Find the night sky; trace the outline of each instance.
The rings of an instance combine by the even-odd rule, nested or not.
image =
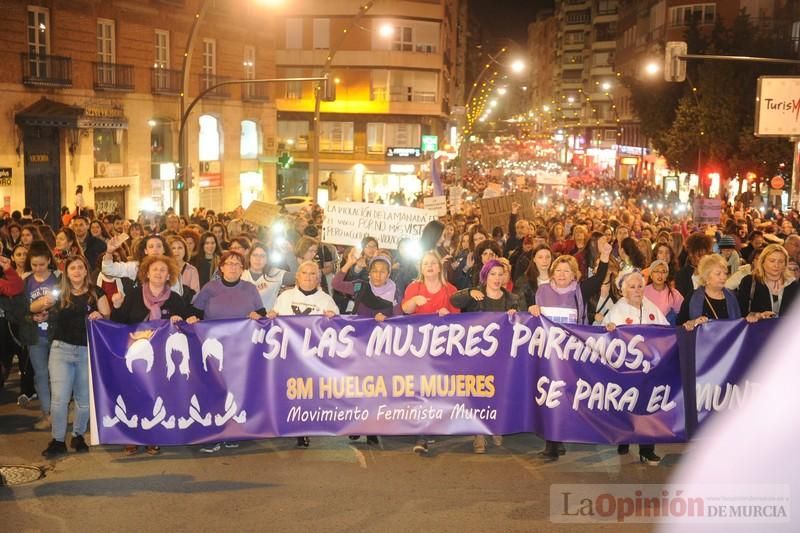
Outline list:
[[[470,0],[470,17],[476,17],[491,35],[498,37],[508,37],[523,42],[527,39],[527,25],[534,20],[537,12],[543,8],[553,8],[553,0]]]

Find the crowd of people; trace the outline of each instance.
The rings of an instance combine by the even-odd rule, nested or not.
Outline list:
[[[514,204],[506,227],[484,227],[478,202],[467,204],[461,212],[430,222],[418,237],[402,240],[398,250],[387,250],[374,238],[366,235],[358,246],[345,247],[319,241],[325,212],[317,205],[277,219],[269,228],[255,226],[244,220],[242,208],[223,214],[197,208],[190,217],[180,217],[170,210],[159,216],[142,214],[138,220],[65,208],[55,228],[28,210],[7,214],[0,224],[0,382],[6,381],[16,356],[20,377],[19,405],[37,405],[41,413],[33,428],[52,432],[43,456],[54,457],[67,452],[67,445],[78,452],[86,452],[89,389],[86,320],[105,319],[128,324],[157,320],[186,321],[244,318],[258,320],[290,315],[355,315],[380,321],[406,314],[446,314],[464,312],[526,312],[555,322],[604,326],[610,331],[629,324],[673,325],[692,329],[709,320],[742,318],[754,322],[784,315],[797,297],[800,268],[800,218],[797,211],[765,215],[737,204],[723,210],[719,225],[693,225],[691,218],[649,206],[634,194],[623,194],[604,204],[559,199],[530,207]],[[654,465],[660,460],[652,443],[639,445],[640,461]],[[566,453],[563,443],[547,442],[541,455],[549,461]],[[486,453],[487,436],[475,435],[472,446],[476,453]],[[203,446],[205,454],[237,446],[234,441]],[[413,449],[427,454],[428,438],[419,435]],[[68,436],[67,411],[71,400],[75,406],[75,420]],[[156,443],[144,449],[150,455],[161,453]],[[311,439],[299,436],[297,446],[308,447]],[[138,446],[125,446],[124,454],[138,454]],[[620,445],[619,454],[629,454],[628,445]],[[368,444],[379,443],[378,436],[369,435]]]

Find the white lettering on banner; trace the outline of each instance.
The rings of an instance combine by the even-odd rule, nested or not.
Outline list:
[[[144,430],[150,430],[160,425],[168,429],[175,429],[176,416],[167,414],[166,408],[160,396],[155,399],[151,418],[142,417],[139,425],[139,418],[136,414],[128,417],[125,403],[121,395],[117,395],[114,417],[106,415],[102,419],[103,426],[109,428],[121,423],[132,429],[139,427]],[[238,405],[232,392],[228,392],[225,401],[225,413],[213,415],[213,422],[217,427],[221,427],[232,421],[243,426],[246,422],[247,416],[245,409],[238,413]],[[193,395],[190,401],[188,418],[181,417],[177,418],[179,430],[186,429],[195,423],[207,427],[212,425],[212,417],[211,412],[201,416],[199,403],[197,396]]]
[[[738,384],[727,382],[722,386],[718,384],[708,383],[696,383],[696,400],[698,412],[703,411],[721,411],[741,408],[747,402],[760,391],[760,383],[745,380],[743,384]]]
[[[404,238],[418,239],[425,225],[436,218],[436,214],[426,210],[407,207],[365,203],[341,202],[333,202],[327,203],[322,240],[326,243],[354,246],[360,243],[361,239],[366,236],[375,237],[382,248],[397,249],[399,241]]]

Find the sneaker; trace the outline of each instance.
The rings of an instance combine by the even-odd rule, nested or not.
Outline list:
[[[221,443],[215,443],[213,444],[212,444],[201,447],[200,451],[201,453],[212,454],[219,452],[221,449]]]
[[[618,455],[627,455],[629,452],[629,444],[620,444],[617,449]]]
[[[51,429],[51,423],[48,415],[43,415],[34,423],[33,428],[36,430],[47,430]]]
[[[427,454],[429,451],[428,445],[426,441],[427,440],[421,439],[419,441],[418,439],[413,449],[413,451],[418,454]]]
[[[484,435],[476,435],[473,439],[473,449],[474,453],[479,454],[484,454],[486,451],[486,444]]]
[[[493,444],[496,446],[502,446],[503,442],[503,436],[501,435],[493,435],[492,438]]]
[[[297,437],[297,447],[302,448],[308,448],[310,444],[310,439],[307,437]]]
[[[227,442],[223,442],[223,446],[227,449],[236,449],[240,446],[239,442],[229,442],[225,441]]]
[[[652,466],[656,466],[660,464],[661,457],[657,455],[652,451],[645,452],[640,452],[640,463],[647,464]]]
[[[150,445],[152,446],[147,446],[145,451],[148,455],[155,456],[160,454],[161,450],[159,446],[155,445]]]
[[[74,435],[70,442],[70,447],[76,451],[76,452],[81,453],[88,452],[89,448],[84,439],[83,435]]]
[[[42,452],[42,456],[49,458],[55,457],[59,455],[67,454],[67,448],[65,442],[52,439],[48,445],[48,447]]]
[[[38,397],[36,393],[34,393],[30,396],[23,393],[17,397],[17,402],[20,407],[27,407],[32,401]]]

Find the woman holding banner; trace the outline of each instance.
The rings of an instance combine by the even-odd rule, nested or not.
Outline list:
[[[425,253],[420,262],[419,277],[406,288],[402,304],[403,311],[407,314],[436,314],[441,317],[451,313],[459,313],[459,309],[451,304],[450,299],[456,292],[456,288],[445,280],[443,263],[436,251],[431,250]],[[424,454],[428,452],[427,438],[423,435],[419,435],[413,448],[414,452]]]
[[[500,260],[493,258],[483,264],[479,277],[480,285],[470,289],[464,289],[455,293],[450,299],[451,304],[465,312],[507,312],[513,315],[519,308],[520,303],[517,296],[507,291],[504,285],[507,279],[507,269]],[[473,441],[473,449],[476,454],[483,454],[486,450],[486,441],[484,435],[475,435]],[[494,444],[498,446],[502,444],[502,436],[493,436]],[[487,240],[496,247],[496,243]]]
[[[710,254],[701,258],[697,266],[697,272],[701,285],[691,293],[690,297],[685,299],[678,317],[677,323],[689,331],[711,319],[738,319],[742,317],[739,304],[733,292],[724,287],[728,277],[728,263],[720,254]],[[757,321],[761,316],[748,315],[747,319],[750,323]]]
[[[552,253],[550,249],[545,243],[536,247],[533,251],[532,260],[526,270],[525,275],[518,278],[515,283],[514,291],[524,308],[530,312],[530,308],[536,304],[536,292],[539,286],[550,282],[549,271],[552,260]]]
[[[254,242],[249,249],[247,256],[248,269],[244,271],[241,279],[255,285],[261,297],[265,309],[272,309],[282,287],[294,285],[296,279],[297,261],[295,255],[291,253],[281,257],[278,261],[285,260],[289,267],[288,271],[273,265],[273,260],[268,249],[264,243]]]
[[[110,316],[110,307],[104,292],[91,281],[89,264],[83,255],[72,255],[64,261],[64,273],[60,279],[58,303],[50,309],[49,322],[52,328],[52,341],[48,363],[52,394],[51,406],[52,428],[52,439],[41,455],[50,458],[67,452],[66,439],[70,398],[74,399],[75,415],[70,446],[77,452],[89,452],[83,435],[87,430],[89,419],[89,359],[88,354],[86,321]]]
[[[599,294],[608,269],[608,263],[613,248],[604,236],[598,240],[598,249],[600,253],[599,264],[595,275],[580,282],[580,271],[576,259],[571,256],[560,256],[554,260],[550,268],[550,283],[539,286],[536,295],[536,304],[528,310],[534,316],[543,316],[553,322],[571,324],[589,324],[591,320],[588,316],[586,302],[594,296]],[[561,442],[546,440],[544,450],[539,454],[549,460],[556,460],[567,451]]]
[[[652,325],[670,325],[663,314],[655,304],[644,297],[645,280],[641,272],[637,270],[629,270],[620,274],[616,284],[622,295],[605,316],[602,321],[608,331],[614,331],[617,325],[647,324]],[[661,459],[655,452],[655,446],[651,444],[639,444],[639,457],[641,462],[650,465],[658,465]],[[618,454],[627,455],[629,451],[629,444],[619,444],[618,449]]]
[[[757,259],[754,266],[753,273],[744,277],[739,287],[738,298],[741,312],[744,316],[753,313],[759,313],[764,318],[785,315],[797,296],[798,286],[794,276],[788,269],[789,256],[784,247],[778,244],[771,244],[766,246]]]

